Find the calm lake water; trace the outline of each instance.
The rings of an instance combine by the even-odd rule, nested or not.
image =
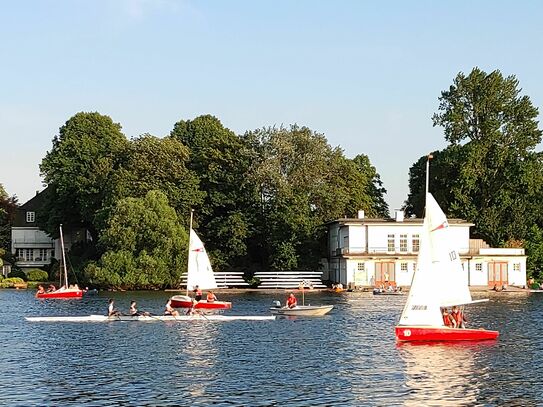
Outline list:
[[[499,340],[492,342],[454,344],[397,345],[393,328],[403,306],[404,296],[374,296],[370,293],[312,293],[306,296],[306,303],[334,304],[335,308],[328,316],[316,318],[281,319],[274,321],[191,322],[29,323],[23,316],[82,315],[106,312],[108,296],[115,297],[117,308],[127,310],[131,299],[137,300],[139,309],[160,313],[170,293],[160,292],[126,293],[105,293],[69,301],[35,300],[31,291],[0,290],[0,404],[10,406],[175,406],[186,405],[209,406],[318,406],[405,405],[409,406],[510,405],[534,406],[543,404],[543,393],[540,384],[543,375],[542,294],[490,293],[491,302],[472,306],[466,311],[472,326],[482,326],[502,332]],[[274,299],[284,300],[286,292],[220,293],[220,299],[233,301],[234,307],[228,314],[264,315]]]

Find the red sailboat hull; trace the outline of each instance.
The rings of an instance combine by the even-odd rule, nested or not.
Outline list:
[[[232,307],[231,302],[219,301],[207,302],[206,300],[202,300],[195,304],[195,309],[231,309]],[[184,296],[172,296],[171,299],[171,306],[175,308],[190,308],[192,305],[192,301],[190,297]]]
[[[42,299],[65,299],[78,298],[82,298],[83,294],[83,290],[56,290],[56,291],[41,293],[37,293],[35,297]]]
[[[395,326],[395,334],[398,341],[470,341],[493,340],[499,336],[499,331],[494,331],[482,329],[466,329],[458,328],[436,327],[414,326]]]

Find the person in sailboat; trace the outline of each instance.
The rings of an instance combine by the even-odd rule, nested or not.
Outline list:
[[[195,294],[195,298],[194,298],[196,302],[199,302],[202,298],[202,290],[198,287],[200,286],[196,285],[193,290],[194,294]]]
[[[213,292],[214,291],[208,291],[206,298],[208,303],[210,303],[218,300],[216,296]]]
[[[456,328],[456,321],[450,313],[449,313],[447,308],[443,308],[442,311],[443,322],[446,327]]]
[[[113,299],[109,299],[108,304],[108,316],[117,316],[122,314],[115,308],[114,300]]]
[[[294,294],[292,293],[290,293],[288,299],[287,297],[286,306],[288,308],[295,308],[297,305],[297,300]]]
[[[179,316],[179,312],[171,306],[171,299],[169,299],[165,307],[164,315]]]
[[[466,320],[464,313],[457,307],[459,306],[453,306],[451,315],[455,321],[456,323],[456,327],[461,328],[465,328],[465,322],[467,322],[467,318]]]
[[[47,292],[52,292],[56,291],[56,288],[54,284],[50,284],[47,290]]]
[[[45,293],[45,289],[44,289],[43,285],[39,285],[38,288],[37,293],[36,291],[36,296],[40,295],[38,294],[43,294]]]

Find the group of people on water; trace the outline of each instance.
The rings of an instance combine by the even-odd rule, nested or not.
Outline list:
[[[36,297],[39,294],[50,293],[52,292],[64,290],[68,288],[70,289],[79,290],[79,288],[78,284],[69,285],[68,287],[65,285],[61,286],[58,290],[54,284],[50,284],[46,290],[43,285],[40,284],[36,293]],[[85,289],[88,290],[88,288]]]
[[[191,307],[187,310],[186,314],[191,315],[195,313],[195,309],[197,304],[202,300],[202,290],[196,285],[193,291],[194,295],[194,299],[192,301]],[[151,316],[152,314],[148,312],[138,311],[136,301],[132,300],[130,306],[128,315],[133,316]],[[179,311],[173,307],[171,299],[168,300],[165,306],[164,315],[176,316],[180,315]],[[115,308],[115,303],[114,299],[109,299],[108,304],[108,316],[116,316],[125,315]],[[217,298],[213,291],[209,291],[206,296],[207,303],[217,301]]]
[[[458,306],[453,306],[450,313],[447,308],[442,308],[442,312],[443,322],[445,326],[453,328],[466,328],[466,324],[467,320],[463,312],[459,308]]]

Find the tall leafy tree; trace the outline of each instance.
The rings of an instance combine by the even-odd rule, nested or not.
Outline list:
[[[377,215],[378,205],[369,193],[378,177],[367,160],[362,155],[353,160],[346,159],[339,148],[332,148],[322,134],[315,133],[308,128],[294,125],[289,128],[265,128],[246,133],[243,138],[255,154],[250,172],[250,180],[258,189],[260,198],[257,236],[254,242],[260,245],[253,251],[261,255],[260,261],[264,267],[273,269],[316,268],[322,253],[322,246],[318,243],[324,241],[324,222],[346,215],[353,216],[360,209],[366,210],[369,215]]]
[[[148,191],[144,198],[124,198],[117,202],[107,223],[107,227],[101,236],[100,243],[105,248],[105,252],[98,263],[90,263],[86,268],[85,273],[91,284],[132,289],[147,289],[177,286],[186,267],[188,235],[180,222],[174,209],[169,204],[166,195],[160,191]]]
[[[493,245],[504,245],[508,241],[528,236],[531,225],[540,223],[542,218],[540,206],[543,184],[543,171],[541,155],[534,150],[541,141],[542,132],[538,128],[537,116],[539,111],[532,104],[528,96],[522,95],[518,80],[513,76],[504,77],[497,69],[489,74],[475,67],[468,76],[459,72],[448,90],[441,92],[439,111],[433,116],[434,126],[443,126],[446,139],[450,144],[444,151],[433,154],[437,157],[432,163],[430,184],[432,192],[441,195],[441,201],[449,215],[464,218],[475,223],[475,234],[483,238]],[[406,206],[410,212],[421,214],[424,156],[411,168],[410,193]]]
[[[121,153],[128,147],[128,141],[122,132],[120,124],[114,123],[110,117],[94,112],[90,113],[80,112],[73,116],[60,128],[59,133],[53,139],[53,146],[43,159],[40,168],[43,177],[49,191],[46,207],[40,212],[42,216],[38,219],[45,229],[53,236],[59,235],[57,229],[59,221],[63,219],[64,223],[82,225],[90,231],[96,241],[99,236],[99,229],[96,224],[96,214],[102,207],[106,195],[108,191],[109,181],[118,166]]]
[[[170,205],[175,208],[181,219],[187,218],[191,208],[196,205],[200,205],[205,194],[199,190],[199,180],[197,175],[187,168],[189,161],[189,149],[177,139],[169,137],[160,138],[147,134],[131,140],[119,158],[118,168],[114,171],[109,182],[109,188],[105,198],[103,216],[107,218],[109,208],[122,198],[131,197],[143,198],[151,190],[161,190],[167,197]]]
[[[251,220],[247,215],[247,207],[251,205],[251,186],[247,183],[246,174],[249,163],[249,152],[235,133],[224,127],[216,117],[209,115],[204,115],[191,120],[182,120],[176,123],[169,137],[179,141],[189,148],[189,157],[188,168],[198,176],[200,188],[206,194],[202,203],[196,206],[196,219],[202,227],[201,233],[216,269],[236,266],[246,254]]]

